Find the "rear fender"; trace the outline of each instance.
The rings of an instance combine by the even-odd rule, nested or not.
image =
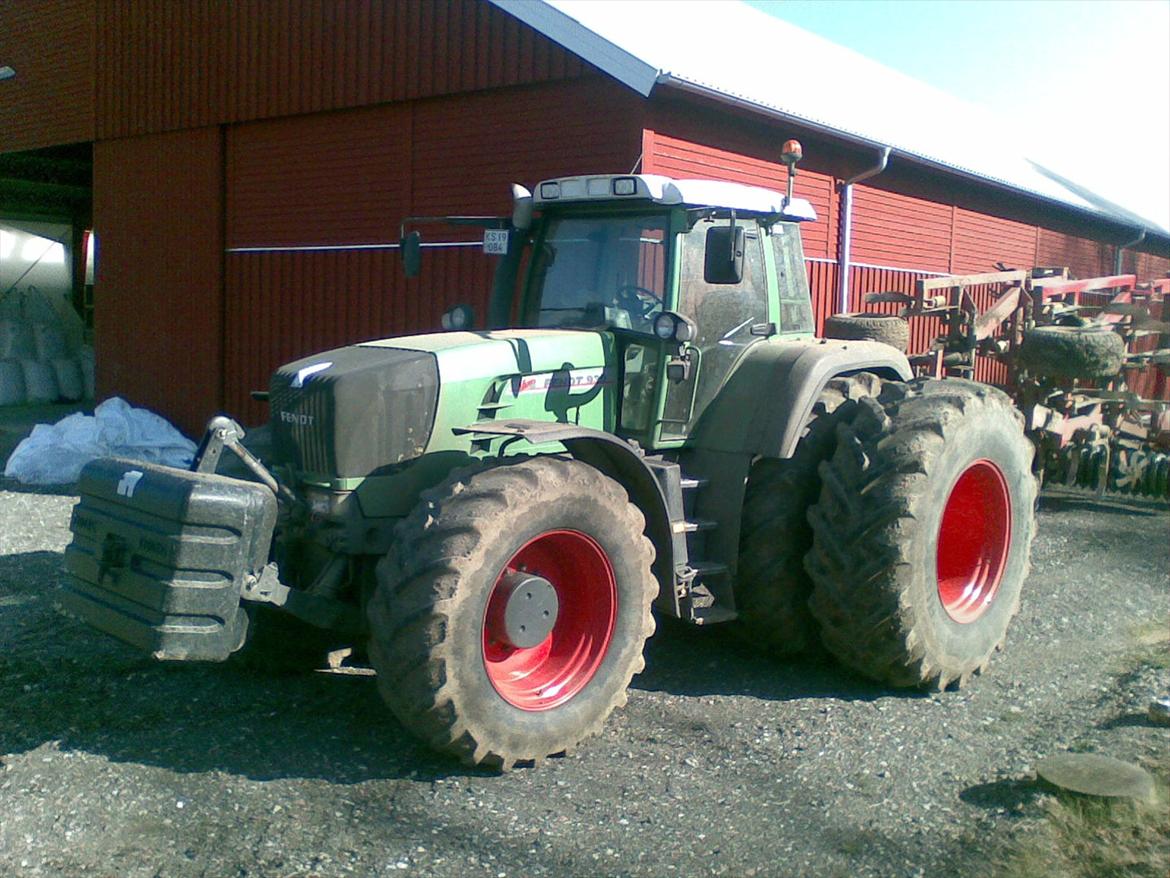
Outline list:
[[[779,341],[755,345],[749,349],[698,422],[693,433],[695,446],[716,451],[786,459],[792,455],[814,405],[825,385],[834,377],[868,371],[887,379],[908,381],[914,376],[906,355],[887,345],[870,341],[844,341],[824,339],[807,341]]]

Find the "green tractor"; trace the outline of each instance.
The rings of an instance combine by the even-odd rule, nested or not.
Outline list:
[[[443,218],[447,223],[483,225],[485,249],[500,256],[485,330],[473,330],[468,307],[447,312],[444,332],[367,342],[301,359],[275,371],[269,389],[271,443],[254,455],[237,423],[214,418],[189,471],[112,459],[94,461],[83,473],[62,601],[68,611],[162,660],[222,660],[250,643],[250,622],[285,612],[369,653],[383,698],[403,725],[430,745],[472,764],[505,768],[566,751],[594,732],[624,700],[658,613],[700,625],[727,623],[772,655],[799,652],[817,638],[846,666],[889,685],[940,688],[965,683],[1001,647],[1027,571],[1036,494],[1031,448],[1010,400],[994,388],[960,380],[916,380],[903,353],[877,341],[816,339],[798,223],[815,217],[808,203],[791,196],[792,151],[788,195],[743,185],[642,175],[579,176],[541,182],[532,194],[517,186],[510,218]],[[419,235],[404,228],[402,250],[409,275],[419,269]],[[240,478],[217,473],[226,450]]]

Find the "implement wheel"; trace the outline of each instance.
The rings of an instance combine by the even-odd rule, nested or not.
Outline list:
[[[873,340],[887,344],[905,353],[909,347],[910,333],[908,320],[896,315],[863,312],[834,314],[826,318],[823,333],[825,337],[846,340]]]
[[[1076,379],[1106,378],[1118,375],[1125,361],[1125,342],[1121,336],[1108,327],[1094,326],[1067,326],[1047,325],[1034,327],[1026,331],[1018,353],[1018,364],[1037,377]]]
[[[736,630],[752,645],[774,656],[794,654],[805,650],[816,638],[816,625],[806,606],[812,585],[802,562],[812,543],[812,532],[807,520],[808,507],[818,498],[821,484],[817,466],[832,455],[836,444],[836,425],[852,414],[856,400],[877,395],[881,386],[880,378],[868,372],[853,376],[832,379],[818,397],[793,456],[788,459],[761,459],[752,466],[747,484],[743,512],[738,566],[734,594],[738,616]]]
[[[971,382],[949,379],[885,385],[879,398],[862,400],[851,423],[841,428],[839,444],[832,460],[821,467],[823,485],[820,501],[809,511],[815,539],[805,564],[815,584],[809,607],[821,625],[824,644],[842,663],[867,676],[897,686],[945,687],[965,684],[1003,644],[1008,624],[1018,610],[1020,590],[1028,570],[1037,486],[1031,467],[1033,451],[1010,399],[998,390]]]
[[[599,729],[614,708],[625,703],[629,679],[643,668],[643,644],[654,628],[649,607],[659,588],[652,575],[653,547],[643,534],[644,518],[617,483],[583,463],[560,457],[539,457],[455,475],[428,493],[398,531],[395,549],[378,565],[376,590],[369,604],[370,652],[383,698],[404,726],[435,748],[469,763],[504,769],[565,751]]]

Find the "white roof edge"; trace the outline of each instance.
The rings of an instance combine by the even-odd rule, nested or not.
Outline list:
[[[779,107],[723,90],[709,84],[664,72],[657,77],[657,83],[696,93],[773,117],[811,128],[877,149],[889,147],[892,153],[941,170],[1000,186],[1014,192],[1026,194],[1052,204],[1105,221],[1170,238],[1169,230],[1108,200],[1031,160],[1027,160],[1036,170],[1087,203],[1083,206],[971,168],[895,144],[884,143],[860,133],[828,122],[785,111]]]
[[[713,83],[687,72],[689,56],[679,54],[680,49],[665,31],[651,34],[633,20],[607,27],[609,11],[624,4],[567,0],[487,0],[492,4],[596,67],[647,99],[658,85],[696,92],[758,113],[812,128],[854,143],[876,148],[889,147],[895,155],[941,172],[977,181],[1103,222],[1166,239],[1170,237],[1170,229],[1144,218],[1017,153],[1012,167],[1006,169],[992,161],[980,170],[964,159],[962,149],[953,159],[940,156],[941,149],[916,150],[913,143],[900,143],[872,124],[863,126],[869,133],[854,126],[844,125],[802,111],[797,105],[786,109],[757,95]],[[803,41],[812,41],[838,53],[853,55],[862,63],[880,69],[915,88],[939,91],[895,72],[823,38],[801,31]],[[767,26],[800,31],[787,23],[764,21]],[[592,15],[597,9],[605,9],[606,16]],[[646,59],[658,59],[657,66]],[[585,25],[575,15],[594,26]],[[959,100],[945,95],[952,103]]]
[[[561,11],[538,0],[487,0],[493,5],[501,9],[624,84],[644,97],[648,97],[657,81],[660,71],[629,52],[617,46]]]

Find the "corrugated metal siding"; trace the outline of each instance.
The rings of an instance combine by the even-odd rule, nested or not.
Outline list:
[[[227,129],[227,239],[229,247],[359,244],[398,240],[398,220],[406,214],[411,184],[411,104],[399,104],[235,125]]]
[[[892,291],[907,294],[913,294],[916,282],[937,275],[921,272],[899,271],[869,267],[853,266],[850,270],[850,311],[867,311],[890,314],[898,313],[900,306],[895,303],[866,304],[865,294]],[[929,349],[931,343],[941,330],[941,322],[935,318],[916,318],[911,321],[910,353],[921,353]]]
[[[0,153],[94,140],[95,125],[94,94],[95,49],[94,0],[8,0],[0,4],[0,62],[18,72],[15,77],[0,84]]]
[[[812,301],[817,335],[822,335],[825,317],[836,312],[837,290],[839,270],[837,263],[807,260],[806,265]]]
[[[913,295],[917,281],[939,276],[932,273],[902,271],[854,266],[851,270],[850,285],[851,297],[850,310],[892,314],[898,313],[901,306],[896,303],[865,304],[865,293],[893,291]],[[909,354],[924,353],[931,349],[932,343],[943,331],[942,320],[934,317],[915,317],[910,320],[911,337],[908,349]],[[1007,380],[1007,371],[1004,365],[983,357],[977,357],[975,379],[989,383],[1002,384]],[[968,287],[978,307],[983,311],[995,301],[995,288],[988,286]]]
[[[1162,278],[1170,276],[1170,258],[1160,257],[1153,254],[1126,250],[1123,254],[1123,260],[1122,273],[1133,273],[1137,275],[1139,282]]]
[[[950,206],[858,184],[854,188],[853,217],[852,262],[925,271],[945,272],[949,270],[952,236],[952,211]]]
[[[206,420],[221,407],[223,321],[222,316],[222,138],[218,127],[128,140],[99,142],[95,147],[94,223],[99,250],[95,321],[98,399],[116,392],[132,403],[163,413],[191,435],[200,433]],[[268,314],[250,319],[267,320]]]
[[[1030,268],[1036,265],[1038,229],[1034,226],[955,207],[951,265],[951,273],[962,274],[995,271],[995,262],[1001,262],[1009,268]]]
[[[627,124],[637,105],[629,93],[599,76],[579,80],[235,126],[228,130],[228,237],[231,247],[338,245],[397,241],[400,220],[408,215],[499,214],[510,212],[509,184],[586,171],[627,172],[637,157],[640,127]],[[230,253],[227,258],[226,405],[251,421],[263,420],[264,410],[249,398],[249,390],[266,386],[269,373],[281,363],[321,350],[371,338],[438,329],[440,315],[455,303],[470,303],[484,316],[496,261],[474,248],[425,249],[423,274],[416,279],[405,280],[397,250]],[[480,233],[434,226],[422,227],[425,242],[478,239]]]
[[[1069,267],[1076,277],[1085,278],[1112,275],[1113,265],[1115,248],[1111,245],[1040,227],[1037,249],[1037,261],[1038,265]]]
[[[275,117],[575,77],[595,69],[505,13],[479,0],[429,0],[425,2],[373,2],[362,0],[144,0],[140,2],[102,2],[98,8],[98,137],[111,138],[186,127]]]

